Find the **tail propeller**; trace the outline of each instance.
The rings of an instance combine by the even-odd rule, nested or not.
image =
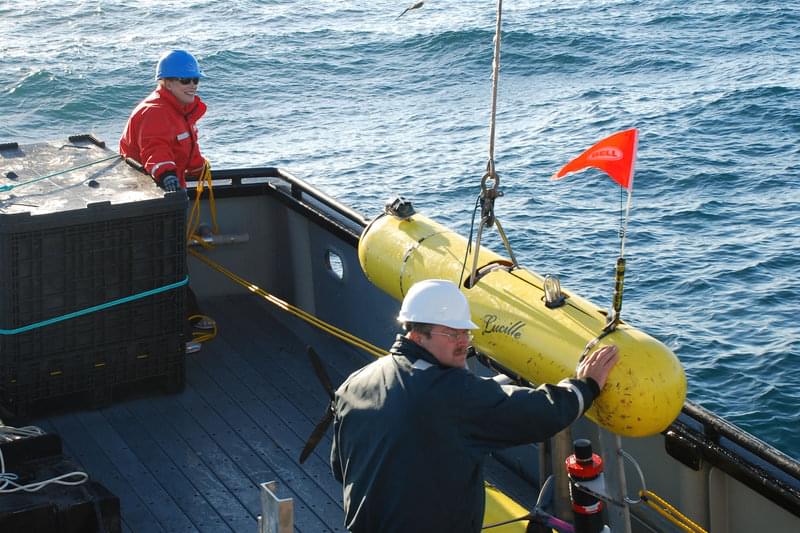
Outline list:
[[[330,401],[324,414],[312,432],[303,449],[298,460],[302,464],[314,450],[321,440],[334,418],[334,389],[320,358],[313,348],[309,346],[307,349],[307,353],[310,359],[316,375],[329,397]]]

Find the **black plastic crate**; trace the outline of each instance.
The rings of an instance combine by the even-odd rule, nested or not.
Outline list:
[[[0,328],[11,330],[169,285],[186,278],[185,204],[160,206],[130,205],[88,209],[82,212],[34,217],[0,216]],[[93,214],[90,222],[74,223]]]
[[[60,353],[4,367],[0,387],[0,398],[5,416],[22,419],[32,414],[73,408],[102,407],[116,398],[123,397],[139,390],[151,390],[154,386],[165,392],[176,392],[183,389],[185,377],[185,350],[181,336],[173,333],[146,338],[141,338],[112,345],[99,346],[92,349]]]
[[[186,298],[186,194],[161,192],[148,177],[134,170],[103,145],[79,136],[66,143],[54,142],[0,149],[0,178],[28,184],[0,194],[0,409],[19,415],[34,403],[73,394],[91,395],[94,400],[108,399],[123,385],[157,377],[177,388],[183,385],[183,353]]]
[[[0,148],[0,182],[14,189],[0,193],[0,329],[11,330],[174,283],[186,277],[186,221],[187,195],[180,193],[166,194],[155,185],[150,177],[130,167],[116,154],[91,136],[82,135],[67,140]]]
[[[184,329],[186,313],[186,286],[184,285],[135,300],[12,335],[0,335],[0,380],[9,373],[8,368],[12,369],[25,362],[45,358],[55,354],[71,353],[80,350],[91,350],[105,346],[112,346],[161,335],[181,335]]]

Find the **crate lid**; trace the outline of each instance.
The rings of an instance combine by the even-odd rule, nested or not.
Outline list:
[[[31,215],[44,215],[84,209],[91,204],[122,204],[137,203],[150,200],[164,199],[166,193],[157,187],[150,177],[128,164],[114,151],[107,148],[104,143],[89,135],[77,135],[64,140],[22,145],[15,143],[0,144],[0,215],[14,215],[24,213]]]

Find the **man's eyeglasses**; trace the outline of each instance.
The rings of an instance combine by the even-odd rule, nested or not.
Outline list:
[[[199,79],[198,77],[194,77],[192,78],[176,78],[178,82],[182,84],[183,85],[187,85],[191,83],[195,85],[199,84]]]
[[[474,337],[471,332],[449,333],[442,332],[438,332],[430,331],[431,335],[435,335],[444,336],[448,337],[454,341],[458,342],[460,340],[465,340],[470,343]]]

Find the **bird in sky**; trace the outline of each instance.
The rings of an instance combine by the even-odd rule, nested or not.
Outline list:
[[[408,7],[397,17],[398,19],[404,15],[407,12],[411,10],[417,9],[422,7],[424,3],[424,0],[421,0],[412,5]]]

